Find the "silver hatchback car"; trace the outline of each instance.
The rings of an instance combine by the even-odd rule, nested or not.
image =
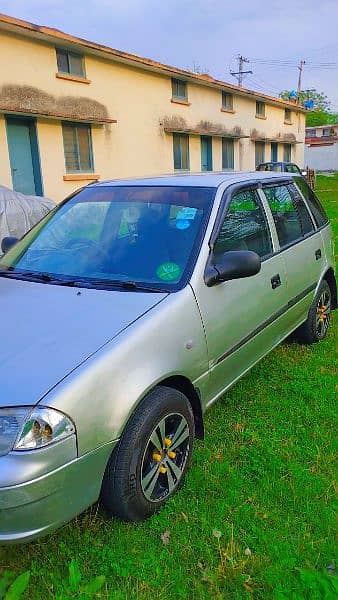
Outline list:
[[[324,339],[337,298],[331,229],[322,206],[303,178],[286,174],[257,172],[176,176],[97,183],[80,190],[56,208],[19,241],[7,237],[3,244],[4,255],[0,261],[0,305],[2,341],[0,351],[0,542],[28,541],[48,532],[70,520],[99,499],[109,514],[137,522],[151,515],[179,489],[189,465],[195,437],[203,437],[203,416],[207,408],[268,352],[294,331],[301,342],[310,343]]]

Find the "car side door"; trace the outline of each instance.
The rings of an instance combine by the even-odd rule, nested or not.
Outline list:
[[[287,279],[287,292],[288,320],[287,327],[294,328],[301,322],[305,320],[321,275],[325,255],[321,236],[315,225],[314,221],[298,189],[291,180],[281,183],[263,185],[262,190],[267,200],[275,224],[279,245],[280,253],[284,260]]]
[[[209,261],[221,254],[229,251],[248,250],[256,252],[261,257],[261,269],[259,273],[250,277],[221,282],[211,287],[207,287],[204,282],[200,282],[195,291],[205,330],[209,357],[209,403],[216,399],[222,392],[274,346],[282,336],[276,324],[279,312],[286,301],[286,282],[285,265],[281,256],[275,254],[274,244],[270,231],[270,226],[262,200],[258,191],[258,186],[239,186],[235,189],[225,191],[212,236],[209,242],[210,250]]]

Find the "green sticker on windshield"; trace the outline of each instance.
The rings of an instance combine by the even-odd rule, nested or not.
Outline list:
[[[164,281],[172,281],[176,280],[180,277],[181,271],[180,267],[175,263],[173,262],[162,263],[157,269],[156,272],[158,278]]]

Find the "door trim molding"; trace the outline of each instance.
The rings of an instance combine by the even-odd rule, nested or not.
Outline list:
[[[318,286],[318,281],[309,286],[302,292],[289,301],[289,302],[274,313],[266,320],[260,325],[252,331],[219,357],[214,364],[214,367],[218,365],[229,356],[233,353],[239,349],[262,331],[304,298]]]

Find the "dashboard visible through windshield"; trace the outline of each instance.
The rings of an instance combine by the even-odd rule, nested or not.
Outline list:
[[[0,260],[0,275],[10,270],[12,277],[22,277],[34,280],[34,276],[44,278],[45,282],[65,283],[72,281],[92,287],[106,287],[110,284],[147,284],[156,289],[178,289],[185,284],[194,264],[210,212],[215,192],[213,188],[186,187],[120,186],[91,186],[81,191],[56,209],[35,227]]]

